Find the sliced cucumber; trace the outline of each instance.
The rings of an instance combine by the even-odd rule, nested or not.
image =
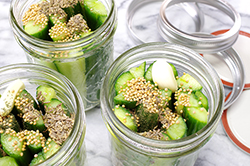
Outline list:
[[[46,135],[47,129],[45,126],[42,114],[40,111],[34,109],[34,110],[26,112],[23,116],[23,119],[24,123],[23,121],[24,125],[23,123],[24,128],[30,130],[34,130],[34,131],[38,130],[42,133]]]
[[[166,99],[164,100],[163,101],[163,108],[169,107],[169,108],[173,110],[172,93],[173,94],[171,90],[169,89],[162,89],[160,90],[159,91],[159,92],[163,99]]]
[[[143,104],[141,104],[137,106],[135,113],[136,118],[138,118],[138,122],[139,126],[138,127],[138,131],[141,132],[152,130],[158,125],[158,121],[159,115],[158,113],[152,113],[147,109],[144,107],[143,108]]]
[[[53,111],[57,110],[55,109],[59,109],[63,110],[64,114],[70,117],[70,114],[67,108],[60,100],[56,98],[52,98],[49,103],[44,104],[46,114],[47,113]]]
[[[147,81],[153,82],[152,71],[153,64],[156,62],[154,61],[155,62],[151,63],[149,67],[148,67],[146,72],[145,73],[144,77],[146,80]]]
[[[33,106],[33,108],[38,109],[38,105],[36,101],[33,97],[27,90],[23,89],[23,90],[17,93],[17,96],[15,100],[15,107],[14,105],[15,109],[19,112],[17,113],[25,113],[26,111],[24,110],[26,106],[26,109],[28,104],[31,106]]]
[[[55,90],[51,87],[47,85],[41,85],[37,87],[36,92],[36,99],[38,100],[39,104],[43,106],[44,104],[45,103],[49,103],[52,98],[56,98],[56,94]]]
[[[45,144],[45,147],[44,147],[42,152],[43,154],[44,159],[46,159],[53,155],[54,154],[60,149],[60,145],[59,145],[52,140],[54,139],[48,138]]]
[[[45,159],[42,152],[39,152],[32,160],[29,166],[31,166],[36,165],[45,160]]]
[[[78,90],[82,96],[82,97],[87,95],[86,88],[86,79],[85,72],[86,74],[85,61],[85,57],[82,57],[83,54],[84,53],[79,50],[75,51],[77,52],[69,52],[67,57],[78,57],[79,55],[79,58],[78,58],[73,61],[74,60],[64,61],[59,61],[55,60],[54,63],[57,68],[58,71],[69,79],[75,86]]]
[[[179,78],[177,80],[178,86],[182,88],[183,88],[187,89],[185,90],[190,89],[194,91],[201,90],[202,88],[202,86],[195,78],[188,74],[184,74]]]
[[[53,7],[51,7],[52,9],[50,10],[55,12],[54,13],[49,15],[49,20],[51,27],[58,23],[59,22],[66,23],[68,18],[68,17],[65,11],[57,6]]]
[[[138,67],[134,67],[129,70],[130,72],[134,77],[135,78],[139,78],[140,76],[140,78],[144,77],[145,72],[146,62],[144,62]]]
[[[27,166],[30,162],[32,158],[30,152],[26,149],[25,151],[23,147],[25,146],[24,144],[24,140],[22,140],[18,137],[16,132],[15,131],[11,129],[7,129],[4,133],[1,134],[1,142],[3,149],[7,154],[15,159],[19,164]]]
[[[88,24],[91,29],[94,30],[95,30],[103,24],[107,17],[107,12],[106,8],[102,2],[98,0],[84,0],[84,6],[85,12],[87,19]]]
[[[131,109],[135,108],[136,106],[136,101],[131,101],[125,100],[124,93],[123,91],[122,93],[121,93],[114,97],[114,101],[115,105],[125,105],[126,108]]]
[[[15,158],[8,156],[4,156],[6,157],[0,157],[0,165],[3,166],[19,166],[19,165],[15,159]]]
[[[43,147],[43,145],[45,145],[46,140],[44,136],[38,131],[34,131],[32,130],[30,131],[27,130],[24,132],[27,139],[26,138],[27,144],[27,146],[32,154],[36,154],[42,151]]]
[[[135,77],[128,71],[123,73],[118,77],[118,79],[116,81],[115,86],[115,90],[117,95],[118,95],[120,90],[126,88],[127,86],[127,81],[129,81],[133,79]]]
[[[117,106],[119,105],[115,106],[114,111],[114,113],[119,120],[127,127],[133,131],[137,132],[137,127],[136,122],[134,117],[130,112],[130,111],[125,108],[124,108],[121,106]]]
[[[166,133],[162,132],[163,137],[162,138],[161,140],[168,141],[166,140],[171,140],[171,139]]]
[[[166,132],[167,135],[173,140],[179,139],[187,136],[187,128],[188,130],[186,123],[182,117],[180,115],[179,117],[174,124],[169,127]]]
[[[200,91],[196,91],[195,94],[198,98],[198,100],[202,103],[200,103],[207,111],[209,108],[209,106],[207,97]]]
[[[66,23],[60,22],[58,22],[58,23],[54,25],[54,26],[49,29],[49,33],[48,33],[52,40],[56,42],[60,42],[67,41],[71,38],[72,38],[71,33],[70,35],[70,31],[67,26]]]
[[[39,19],[43,19],[45,21],[42,23],[35,23],[39,20],[31,20],[27,22],[24,26],[24,30],[30,35],[40,39],[47,40],[49,40],[48,32],[49,28],[49,24],[48,24],[49,22],[47,18],[44,14],[42,14]]]
[[[186,119],[187,127],[188,125],[188,130],[187,135],[189,135],[193,134],[197,132],[204,127],[207,123],[208,117],[206,109],[203,107],[185,107],[184,110],[184,118]]]

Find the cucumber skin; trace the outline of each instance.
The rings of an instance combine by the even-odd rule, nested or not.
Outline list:
[[[156,62],[154,60],[154,62],[150,64],[150,65],[147,69],[147,70],[144,75],[144,77],[146,80],[147,81],[153,82],[152,71],[153,64]]]
[[[33,23],[35,21],[30,21],[24,26],[24,30],[30,35],[37,38],[45,40],[50,40],[50,38],[48,34],[49,29],[49,25],[47,24],[41,31],[34,33],[30,32],[29,28],[30,30],[30,28],[34,28]],[[40,25],[35,25],[38,26]]]
[[[206,126],[207,122],[207,112],[204,107],[185,107],[184,109],[184,113],[183,115],[186,120],[186,121],[188,128],[187,134],[188,136],[193,134],[197,132],[205,126]],[[198,119],[197,115],[201,117],[202,119]],[[200,108],[204,108],[204,111],[201,111]],[[194,110],[197,113],[193,113]],[[191,110],[188,110],[189,109]]]
[[[198,98],[198,100],[201,96],[202,99],[198,101],[201,101],[202,106],[207,110],[209,109],[209,106],[207,97],[200,91],[196,91],[195,94]]]
[[[37,164],[40,163],[40,160],[43,160],[41,161],[45,160],[45,159],[42,152],[40,152],[36,155],[38,155],[36,158],[34,157],[31,162],[29,166],[32,166]]]
[[[193,87],[191,88],[193,91],[202,90],[203,87],[202,86],[195,78],[188,74],[185,74],[183,75],[177,79],[178,88],[180,86],[181,86],[181,87],[186,89],[190,89],[190,85]],[[185,81],[188,80],[188,82]],[[182,86],[180,85],[182,84],[183,84]]]

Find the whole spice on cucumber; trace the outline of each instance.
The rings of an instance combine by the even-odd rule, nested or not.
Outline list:
[[[41,85],[37,87],[36,92],[37,101],[25,88],[25,86],[21,80],[16,80],[6,88],[5,94],[11,92],[11,97],[8,95],[3,95],[0,100],[7,101],[0,107],[4,108],[6,107],[9,109],[3,109],[0,118],[0,150],[1,156],[10,156],[1,160],[0,161],[0,165],[6,162],[10,162],[14,165],[25,166],[37,164],[46,159],[57,152],[66,140],[70,134],[74,124],[74,114],[70,113],[66,105],[57,97],[56,92],[52,87],[45,85]],[[9,111],[10,106],[13,108]],[[8,103],[7,107],[5,103]],[[12,106],[9,105],[10,102]]]
[[[150,66],[146,69],[146,62],[144,62],[138,67],[134,67],[123,73],[118,77],[114,87],[115,87],[116,95],[113,102],[117,105],[114,108],[114,113],[123,124],[132,130],[143,136],[154,139],[161,140],[173,140],[182,138],[197,132],[207,124],[209,104],[207,99],[202,90],[202,86],[195,78],[190,75],[185,73],[181,76],[179,76],[175,66],[166,62],[159,60],[147,65]],[[128,118],[133,119],[128,121]],[[117,110],[119,107],[119,113]],[[132,116],[127,116],[127,114]]]

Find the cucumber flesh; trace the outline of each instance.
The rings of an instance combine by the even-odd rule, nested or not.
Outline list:
[[[43,147],[42,144],[45,144],[46,138],[44,137],[43,136],[39,131],[27,130],[23,133],[27,134],[25,135],[27,138],[27,146],[32,154],[36,154],[42,151]]]
[[[49,20],[51,27],[58,23],[59,22],[66,23],[68,18],[68,17],[65,11],[62,9],[58,7],[50,7],[53,9],[50,9],[56,12],[52,12],[54,13],[49,15]]]
[[[175,105],[176,105],[175,111],[180,115],[182,115],[183,111],[184,111],[184,107],[198,107],[200,106],[198,98],[194,93],[186,92],[181,92],[183,91],[179,92],[179,91],[175,94],[178,94],[177,100]]]
[[[203,107],[188,107],[184,108],[184,118],[186,119],[187,127],[188,125],[188,130],[187,135],[189,135],[193,134],[197,132],[204,127],[207,123],[208,117],[206,109]]]
[[[12,157],[8,156],[4,156],[6,157],[0,157],[0,165],[3,166],[19,166],[19,165],[16,160]]]
[[[130,72],[134,77],[135,78],[140,78],[144,77],[145,72],[146,62],[144,62],[138,67],[134,67],[129,70]]]
[[[19,124],[15,117],[11,112],[10,114],[7,114],[9,115],[2,117],[1,115],[0,118],[0,129],[1,129],[5,130],[9,128],[15,130],[17,132],[19,132],[21,129]]]
[[[53,111],[57,109],[62,109],[64,111],[65,115],[69,116],[70,118],[70,114],[67,108],[60,100],[56,98],[52,98],[49,103],[44,104],[46,114],[47,113],[51,111]]]
[[[202,89],[202,85],[193,77],[189,74],[184,74],[179,78],[177,80],[178,86],[182,88],[188,90],[186,89],[190,89],[194,91],[200,90]]]
[[[92,30],[96,30],[98,28],[103,24],[107,17],[107,12],[106,8],[101,1],[97,0],[84,0],[84,6],[85,12],[87,19],[88,24],[89,26]]]
[[[129,71],[122,73],[118,78],[116,81],[115,86],[116,95],[117,94],[119,94],[119,92],[122,88],[123,89],[127,87],[127,81],[129,81],[135,78],[134,77]]]
[[[49,27],[48,20],[46,16],[45,15],[43,16],[46,21],[47,22],[43,23],[36,24],[34,20],[31,20],[27,22],[28,23],[24,25],[24,30],[30,35],[40,39],[47,40],[49,39],[48,33]]]
[[[134,117],[130,112],[130,111],[125,108],[124,108],[121,106],[117,106],[119,105],[115,106],[114,111],[114,113],[119,120],[127,127],[133,131],[137,132],[135,131],[137,131],[137,127],[136,122]]]
[[[188,130],[186,123],[182,117],[180,116],[179,116],[175,123],[172,125],[167,129],[166,134],[173,140],[179,139],[187,136],[187,128]]]
[[[172,68],[174,75],[177,80],[178,77],[178,73],[174,65],[170,63],[169,64]]]
[[[66,23],[60,22],[59,22],[53,26],[49,29],[49,33],[48,33],[51,38],[54,42],[59,42],[68,41],[71,37],[70,31],[67,26]]]
[[[164,98],[162,99],[165,99],[163,103],[163,108],[169,107],[169,108],[173,110],[173,106],[172,95],[173,94],[171,90],[169,89],[163,89],[159,90],[160,95]]]

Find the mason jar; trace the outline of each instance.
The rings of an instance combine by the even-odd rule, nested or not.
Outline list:
[[[86,126],[84,106],[81,97],[79,93],[75,87],[66,77],[55,71],[43,66],[35,64],[24,63],[22,64],[17,64],[5,66],[0,68],[0,94],[2,94],[9,84],[19,78],[24,84],[27,91],[31,93],[32,96],[35,96],[36,88],[40,85],[48,85],[55,89],[57,97],[66,105],[71,114],[75,114],[75,119],[73,128],[67,140],[63,144],[59,150],[52,156],[46,160],[37,165],[39,166],[54,165],[65,165],[76,166],[85,164],[86,156],[86,152],[84,140],[85,135],[86,131]]]
[[[30,6],[31,4],[38,3],[40,0],[12,0],[10,7],[10,21],[14,34],[16,40],[26,53],[28,62],[45,65],[52,69],[57,70],[68,78],[76,87],[80,93],[85,105],[85,109],[88,110],[99,104],[101,83],[108,68],[113,60],[113,36],[116,30],[117,18],[117,11],[114,0],[100,0],[107,9],[108,15],[104,23],[90,34],[77,40],[68,42],[55,42],[43,40],[34,37],[25,32],[23,28],[22,18],[24,14]],[[75,56],[73,57],[62,58],[70,54]]]
[[[183,166],[190,166],[194,164],[198,156],[199,150],[209,141],[216,129],[222,115],[224,103],[224,89],[221,81],[218,75],[212,67],[202,56],[188,48],[179,45],[166,43],[153,42],[137,46],[125,52],[115,60],[107,72],[101,90],[101,106],[103,118],[110,133],[111,149],[111,156],[113,165],[118,166],[142,166],[166,166],[174,165]],[[202,92],[207,96],[209,104],[208,124],[196,133],[186,137],[176,140],[163,141],[161,140],[156,140],[144,137],[126,127],[116,116],[112,110],[115,106],[114,101],[115,91],[114,86],[116,81],[120,74],[128,70],[133,67],[138,67],[141,63],[146,62],[147,66],[156,60],[163,60],[173,64],[177,69],[179,76],[183,74],[183,72],[188,73],[196,79],[203,87]]]

